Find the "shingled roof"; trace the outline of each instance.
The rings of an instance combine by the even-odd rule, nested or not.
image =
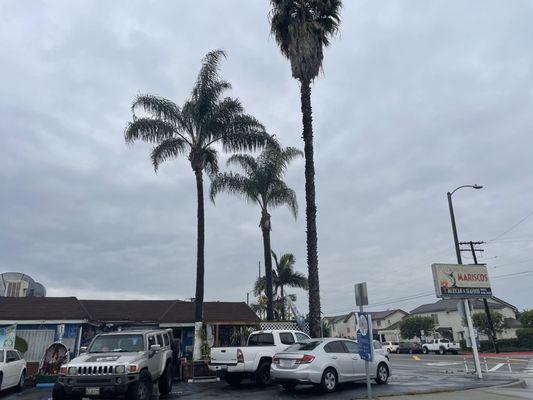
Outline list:
[[[458,307],[458,303],[462,300],[456,299],[441,299],[434,303],[426,304],[420,306],[416,308],[409,313],[414,314],[419,314],[435,312],[446,311],[457,311]],[[470,300],[471,306],[475,309],[483,309],[484,305],[482,301],[477,299],[473,299],[475,300]],[[490,301],[488,303],[490,309],[502,309],[506,307],[503,304]]]
[[[179,323],[194,323],[195,303],[177,300],[79,300],[75,297],[46,297],[42,298],[30,297],[17,298],[13,297],[0,297],[0,321],[66,321],[81,320],[100,323],[112,322],[117,323],[162,323],[166,324]],[[244,324],[253,324],[259,321],[256,315],[245,302],[204,302],[204,322],[209,323]]]

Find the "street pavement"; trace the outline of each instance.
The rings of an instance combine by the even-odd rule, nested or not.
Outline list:
[[[488,389],[487,387],[507,384],[516,381],[517,377],[533,378],[533,370],[529,371],[533,361],[520,359],[510,360],[513,373],[509,373],[507,365],[499,366],[501,360],[487,360],[488,370],[498,368],[486,374],[483,380],[479,380],[470,373],[465,373],[463,356],[409,355],[396,355],[391,355],[392,375],[387,385],[372,385],[374,398],[400,400],[411,398],[413,394],[420,394],[414,397],[416,400],[479,399],[493,400],[498,399],[529,398],[533,397],[516,397],[515,393],[529,393],[523,389]],[[214,397],[224,399],[242,398],[257,399],[310,399],[327,397],[333,399],[353,399],[366,398],[366,385],[362,383],[342,385],[336,394],[326,395],[313,387],[298,386],[294,392],[286,392],[279,386],[275,385],[265,388],[259,388],[245,381],[239,389],[232,388],[224,382],[184,383],[175,384],[171,395],[167,399],[187,398],[196,399],[209,399]],[[21,393],[8,392],[0,396],[4,400],[49,400],[51,396],[51,389],[29,389]],[[442,393],[429,395],[423,394],[435,391]],[[507,390],[502,395],[502,390]]]

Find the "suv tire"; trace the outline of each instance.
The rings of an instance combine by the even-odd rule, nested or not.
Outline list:
[[[239,387],[243,379],[242,375],[239,373],[229,373],[225,375],[225,380],[230,386],[235,387]]]
[[[446,353],[446,351],[444,347],[440,347],[439,350],[438,354],[439,353],[441,355],[445,355]]]
[[[270,373],[271,363],[272,362],[267,361],[263,361],[259,366],[255,374],[255,379],[258,386],[262,387],[271,384],[272,380]]]
[[[151,399],[153,391],[153,383],[152,378],[148,371],[142,370],[139,375],[139,379],[129,385],[126,397],[127,400],[147,400]]]
[[[167,395],[171,392],[172,388],[173,381],[172,372],[172,368],[170,362],[167,362],[165,369],[162,374],[158,381],[159,390],[161,395]]]
[[[429,352],[427,347],[424,346],[422,349],[422,353],[424,354],[428,354],[428,352]]]
[[[21,375],[18,384],[16,388],[16,391],[21,391],[24,389],[25,381],[25,376],[26,372],[24,369],[21,373]]]

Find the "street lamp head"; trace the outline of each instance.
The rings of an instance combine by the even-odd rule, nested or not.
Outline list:
[[[481,185],[474,184],[472,187],[475,189],[481,189],[484,187]]]

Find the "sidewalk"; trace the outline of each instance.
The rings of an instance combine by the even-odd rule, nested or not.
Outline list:
[[[533,376],[525,376],[521,378],[525,381],[522,387],[515,387],[518,385],[512,385],[504,387],[499,387],[472,389],[463,391],[447,392],[428,394],[414,395],[388,396],[376,397],[375,400],[460,400],[489,400],[522,399],[533,399]]]

